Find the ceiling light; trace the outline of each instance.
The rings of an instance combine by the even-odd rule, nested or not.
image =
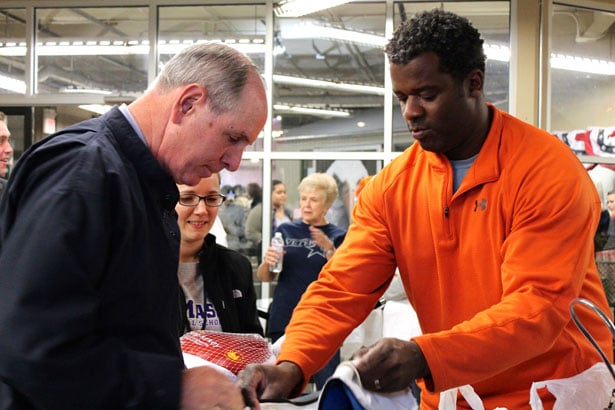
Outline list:
[[[357,92],[367,94],[384,95],[384,87],[379,87],[357,84],[343,83],[338,83],[329,81],[317,80],[306,78],[295,77],[279,75],[273,75],[274,83],[289,85],[294,85],[304,87],[320,88],[340,91]]]
[[[333,40],[366,45],[377,47],[384,47],[388,40],[383,36],[364,32],[349,30],[328,26],[315,24],[310,22],[302,22],[304,23],[288,25],[281,31],[283,39],[309,39],[316,38]]]
[[[0,74],[0,88],[14,92],[20,94],[25,94],[26,88],[25,82]]]
[[[510,50],[508,46],[495,44],[489,44],[485,43],[483,46],[483,49],[487,58],[487,59],[505,62],[508,62],[510,59]]]
[[[85,41],[75,41],[73,42],[59,44],[55,42],[38,43],[36,47],[36,52],[38,56],[63,56],[106,55],[147,55],[150,49],[148,40],[137,43],[132,41],[124,42],[120,45],[106,41]],[[222,42],[246,54],[265,54],[265,45],[260,41],[253,41],[248,43],[245,39],[238,41],[230,39]],[[192,44],[198,43],[204,41],[182,40],[184,41],[175,40],[163,41],[159,41],[159,53],[172,55],[178,52],[182,49]],[[23,42],[18,44],[14,43],[0,44],[0,56],[26,56],[26,44]]]
[[[304,114],[317,116],[322,117],[349,117],[350,113],[346,111],[340,110],[323,109],[306,107],[284,105],[282,104],[274,104],[274,110],[283,112]]]
[[[228,45],[246,54],[265,54],[265,45],[262,43],[253,41],[249,43],[245,42],[237,42],[237,40],[231,39],[221,41],[217,41]],[[177,53],[188,46],[192,44],[200,43],[206,41],[198,41],[193,43],[184,42],[181,44],[159,44],[158,48],[160,54],[164,54],[173,55]]]
[[[351,0],[282,0],[274,7],[274,11],[277,17],[298,17],[347,3]]]
[[[552,54],[550,63],[552,68],[596,74],[607,75],[615,75],[615,62],[571,56],[556,54]]]
[[[97,104],[87,104],[77,106],[81,109],[92,112],[97,114],[102,115],[109,111],[109,110],[113,107],[109,105]]]
[[[551,68],[587,73],[605,75],[615,75],[615,62],[611,61],[596,59],[567,55],[551,53],[550,64]],[[487,58],[498,61],[507,62],[510,60],[510,48],[504,45],[490,44],[484,44],[484,50]]]
[[[64,93],[79,93],[92,94],[107,95],[111,95],[112,91],[101,89],[88,89],[80,88],[66,87],[60,89],[59,92]]]

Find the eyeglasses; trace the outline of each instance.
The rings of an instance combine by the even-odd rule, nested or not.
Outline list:
[[[198,206],[199,203],[202,199],[207,207],[218,207],[222,205],[226,199],[226,196],[219,194],[214,194],[205,196],[201,196],[194,194],[181,194],[178,203],[183,206],[194,207]]]

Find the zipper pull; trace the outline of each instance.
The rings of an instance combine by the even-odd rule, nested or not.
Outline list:
[[[445,218],[448,218],[449,216],[449,207],[447,206],[445,206],[444,210],[444,214]]]

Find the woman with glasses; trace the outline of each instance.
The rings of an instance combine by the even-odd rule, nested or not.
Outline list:
[[[252,266],[248,259],[238,252],[217,244],[215,236],[210,233],[220,207],[226,199],[220,192],[220,178],[218,173],[203,179],[195,186],[178,185],[180,195],[176,209],[181,236],[181,240],[178,276],[185,299],[184,321],[183,332],[203,329],[234,333],[257,333],[263,336],[263,330],[259,320],[256,304],[256,295],[252,278]]]

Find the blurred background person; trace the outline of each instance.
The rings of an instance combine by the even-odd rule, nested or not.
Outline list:
[[[234,333],[257,333],[263,336],[263,330],[259,320],[256,304],[256,295],[252,278],[252,268],[249,260],[238,252],[218,244],[214,235],[209,233],[216,220],[219,208],[226,198],[220,193],[219,174],[215,173],[210,177],[202,178],[196,186],[178,185],[180,194],[176,209],[181,236],[180,254],[178,275],[185,302],[183,332],[202,329]]]
[[[247,198],[242,198],[238,193],[241,189],[239,185],[234,186],[224,185],[220,191],[227,198],[219,210],[218,216],[226,232],[228,247],[243,253],[248,246],[245,234],[245,226],[248,209],[248,205]]]
[[[247,195],[249,202],[249,209],[252,209],[258,205],[262,203],[262,188],[259,184],[255,182],[247,183],[246,190]]]
[[[247,188],[240,184],[235,184],[232,188],[235,195],[234,201],[245,208],[248,209],[250,208],[250,199],[247,192]]]
[[[10,143],[10,132],[8,128],[7,119],[6,114],[0,111],[0,198],[1,198],[8,175],[11,158],[13,151],[13,149]]]
[[[267,335],[275,343],[284,333],[293,311],[307,287],[316,280],[322,268],[335,253],[336,249],[343,241],[346,231],[328,222],[325,216],[338,195],[337,184],[334,178],[324,173],[314,173],[304,178],[299,185],[301,220],[280,224],[274,232],[281,232],[285,242],[284,249],[283,264],[270,308],[267,326]],[[258,278],[264,282],[269,282],[275,279],[275,275],[270,270],[270,266],[275,265],[280,257],[273,247],[269,247],[257,272]],[[339,349],[327,364],[311,378],[318,389],[322,388],[327,378],[332,375],[340,360]]]
[[[287,198],[285,185],[279,180],[272,180],[272,181],[272,193],[271,197],[272,211],[272,232],[275,232],[276,228],[283,223],[292,221],[292,212],[285,207]],[[261,263],[260,252],[262,245],[262,200],[258,204],[252,207],[248,214],[245,227],[245,232],[246,238],[252,242],[257,250],[258,263]]]
[[[260,253],[261,245],[260,238],[255,238],[249,230],[249,221],[250,215],[255,208],[262,208],[262,189],[261,185],[255,182],[251,182],[246,185],[246,191],[249,204],[246,214],[245,229],[245,237],[248,244],[245,253],[251,258],[255,258],[256,264],[260,264]]]

